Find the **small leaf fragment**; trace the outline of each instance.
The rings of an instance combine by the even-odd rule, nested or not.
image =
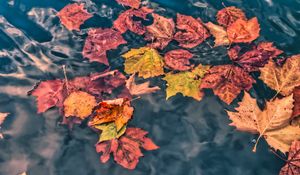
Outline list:
[[[150,86],[150,82],[148,81],[140,84],[136,84],[135,81],[135,74],[133,74],[128,78],[130,79],[126,80],[126,86],[129,91],[131,95],[141,95],[155,92],[159,90],[161,89],[157,86],[151,87],[148,86]]]
[[[116,0],[119,4],[131,7],[137,9],[138,9],[141,3],[141,0]]]
[[[230,43],[230,41],[229,41],[226,29],[221,26],[214,24],[210,22],[208,22],[207,24],[206,22],[206,27],[208,28],[210,32],[215,38],[214,42],[215,42],[214,48],[215,47],[216,47],[224,45],[229,45]]]

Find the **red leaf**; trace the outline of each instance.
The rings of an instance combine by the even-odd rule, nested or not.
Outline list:
[[[300,141],[294,141],[291,146],[290,149],[288,159],[286,162],[286,165],[281,169],[280,174],[281,175],[299,175],[300,173]]]
[[[293,114],[292,115],[293,117],[297,117],[300,116],[300,86],[298,87],[296,87],[293,92],[293,97],[295,101],[294,102]]]
[[[119,4],[132,7],[133,8],[138,9],[141,3],[141,0],[116,0]]]
[[[207,88],[211,88],[213,91],[215,95],[216,95],[222,100],[228,104],[229,104],[239,95],[242,90],[247,90],[247,91],[251,89],[252,85],[255,81],[249,74],[242,69],[236,66],[230,65],[219,65],[221,66],[216,66],[211,68],[206,74],[202,81],[200,88],[202,89]]]
[[[152,48],[155,48],[164,49],[169,43],[173,38],[173,36],[175,32],[175,26],[174,22],[172,18],[166,18],[157,14],[152,14],[154,19],[154,21],[152,25],[146,27],[147,30],[145,40],[149,41],[153,41],[153,43],[151,45]]]
[[[232,60],[240,66],[247,71],[251,72],[254,71],[258,71],[258,68],[262,67],[266,64],[267,64],[269,60],[275,58],[279,55],[283,53],[284,52],[280,50],[273,46],[273,43],[269,42],[261,42],[251,50],[245,53],[240,56],[239,55],[240,50],[241,50],[239,46],[236,46],[232,48],[228,51],[228,54],[231,59]]]
[[[176,33],[174,39],[180,43],[178,44],[182,47],[187,48],[191,48],[195,47],[200,44],[207,38],[211,35],[210,34],[204,26],[204,25],[200,18],[196,19],[190,16],[183,15],[179,14],[177,14],[177,26],[176,26],[180,31]]]
[[[222,9],[218,11],[217,15],[216,15],[218,23],[223,26],[226,27],[227,27],[233,23],[238,19],[247,20],[246,16],[242,10],[238,8],[231,6],[232,7],[227,7]]]
[[[185,71],[190,69],[193,68],[194,65],[191,65],[189,61],[193,56],[193,54],[186,50],[180,49],[176,49],[178,50],[172,50],[166,53],[164,59],[165,59],[165,63],[168,67],[169,68],[174,70]]]
[[[113,153],[114,157],[114,160],[119,164],[125,168],[130,169],[135,169],[139,161],[139,158],[143,155],[140,149],[140,147],[144,148],[146,150],[155,150],[159,148],[158,146],[154,144],[152,140],[144,136],[149,133],[139,128],[128,128],[123,136],[122,136],[118,139],[114,139],[112,140],[99,143],[96,146],[96,150],[99,154],[101,152],[103,153],[100,158],[100,162],[104,163],[108,161],[110,157],[110,153]]]
[[[116,49],[119,45],[128,43],[123,39],[123,38],[120,32],[116,31],[112,29],[103,29],[100,28],[96,29],[91,29],[89,30],[87,39],[86,39],[82,54],[92,62],[94,62],[93,61],[102,63],[106,65],[109,65],[107,58],[106,51],[113,49]]]
[[[57,15],[60,19],[61,23],[69,30],[75,30],[79,31],[80,26],[88,19],[92,17],[93,16],[84,9],[84,5],[83,3],[79,4],[75,3],[74,4],[70,4],[66,6],[57,13]]]
[[[127,10],[119,15],[119,16],[113,23],[113,28],[114,28],[119,31],[119,32],[124,33],[128,30],[129,30],[137,34],[142,35],[146,32],[146,29],[144,25],[139,21],[133,20],[134,15],[136,17],[143,18],[141,19],[146,20],[147,14],[152,13],[153,11],[153,10],[146,7],[143,7],[139,9],[131,9]]]

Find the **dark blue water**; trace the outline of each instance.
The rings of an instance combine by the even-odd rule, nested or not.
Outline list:
[[[24,171],[29,175],[220,175],[277,175],[284,162],[271,153],[264,141],[260,142],[257,153],[252,153],[254,135],[238,132],[228,125],[230,122],[223,109],[232,107],[224,104],[210,92],[201,102],[178,95],[166,101],[164,92],[165,86],[163,81],[154,78],[152,82],[161,86],[163,90],[157,93],[144,96],[140,99],[133,102],[135,109],[134,118],[129,125],[142,128],[149,131],[149,136],[160,146],[160,150],[144,152],[145,156],[134,171],[127,170],[118,165],[111,160],[105,164],[99,163],[99,156],[95,151],[94,145],[97,141],[97,135],[84,125],[75,126],[72,132],[57,123],[61,120],[57,110],[53,109],[41,115],[36,114],[35,100],[25,94],[40,80],[63,78],[62,65],[67,65],[68,77],[87,75],[91,72],[102,71],[105,67],[96,63],[90,63],[82,57],[81,52],[88,27],[110,27],[113,21],[124,8],[118,5],[112,0],[89,0],[79,1],[86,3],[89,11],[94,13],[94,17],[88,20],[82,27],[81,32],[72,32],[65,29],[59,22],[56,12],[72,1],[64,0],[0,0],[0,112],[11,112],[10,116],[2,128],[5,138],[0,141],[0,175],[15,175]],[[258,41],[272,41],[289,56],[300,52],[300,0],[229,0],[223,2],[228,6],[233,5],[243,9],[249,17],[257,16],[261,25],[261,36]],[[177,12],[202,18],[205,22],[214,21],[216,12],[223,7],[220,0],[150,0],[149,6],[155,7],[156,12],[173,18]],[[226,48],[210,48],[207,44],[203,44],[191,51],[198,57],[193,61],[206,64],[221,64],[227,60],[226,53]],[[139,47],[145,44],[142,38],[131,33],[126,33],[125,37],[129,44],[113,51],[109,51],[109,58],[113,69],[123,69],[123,61],[120,55],[129,49]],[[260,83],[252,88],[251,93],[261,100],[271,93]],[[168,49],[175,47],[171,44]]]

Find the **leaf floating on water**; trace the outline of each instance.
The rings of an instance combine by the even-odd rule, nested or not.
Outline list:
[[[300,174],[300,141],[298,140],[299,141],[294,141],[291,145],[291,146],[289,150],[288,160],[286,161],[286,165],[283,167],[282,168],[279,175],[296,175]]]
[[[80,29],[80,27],[85,21],[93,16],[84,9],[84,4],[82,3],[79,4],[75,3],[74,4],[70,4],[66,6],[57,13],[57,15],[60,19],[61,23],[69,30],[75,30],[79,31]]]
[[[96,147],[96,151],[99,153],[103,153],[100,158],[100,159],[102,163],[106,163],[109,159],[110,157],[110,153],[113,153],[114,159],[116,162],[125,168],[130,169],[135,169],[139,161],[139,158],[143,155],[140,149],[140,147],[144,148],[146,150],[155,150],[159,148],[158,146],[154,144],[152,140],[146,137],[145,136],[149,133],[139,128],[128,128],[123,136],[122,136],[118,139],[114,139],[109,141],[105,141],[97,144]]]
[[[161,89],[157,86],[151,87],[148,86],[150,86],[150,82],[148,81],[140,84],[136,84],[135,81],[135,74],[132,74],[126,82],[126,86],[129,91],[131,95],[141,95],[155,92]]]
[[[209,32],[208,32],[200,18],[196,19],[190,16],[183,15],[181,14],[177,14],[177,21],[176,26],[179,31],[175,34],[174,39],[179,42],[179,46],[186,48],[193,48],[197,46],[203,42],[204,40],[210,36]]]
[[[124,66],[125,64],[125,71],[127,74],[131,74],[138,73],[138,77],[148,78],[157,76],[165,74],[163,68],[164,64],[162,56],[154,49],[147,47],[142,47],[138,49],[132,49],[128,52],[121,56],[126,59],[125,60]]]
[[[116,0],[117,2],[118,3],[122,5],[128,6],[133,8],[138,9],[141,3],[141,0]]]
[[[164,57],[165,63],[168,68],[173,70],[186,71],[193,68],[194,64],[193,66],[189,61],[193,56],[193,54],[186,50],[182,49],[178,49],[176,50],[172,50],[166,53]]]
[[[222,9],[218,11],[217,15],[216,15],[218,23],[223,26],[226,27],[230,26],[233,23],[239,19],[246,20],[247,20],[245,13],[240,9],[233,6],[229,7],[227,7]]]
[[[125,133],[126,129],[126,125],[125,125],[118,131],[115,123],[113,122],[109,122],[111,123],[106,123],[98,125],[95,125],[94,128],[95,128],[102,131],[99,138],[99,143],[105,141],[119,138],[121,136]]]
[[[90,29],[88,32],[88,36],[85,42],[84,47],[82,52],[83,56],[83,57],[87,58],[92,62],[97,62],[102,63],[106,65],[110,65],[107,59],[106,51],[113,49],[116,49],[119,45],[128,43],[123,39],[123,38],[120,32],[117,31],[113,29],[104,29],[98,28],[96,29]]]
[[[261,68],[260,67],[261,74],[259,78],[265,82],[269,87],[273,89],[278,93],[279,93],[284,96],[286,96],[290,95],[293,91],[295,87],[300,86],[300,55],[296,55],[287,59],[286,63],[281,67],[276,65],[273,61],[269,61],[269,62],[265,67]]]
[[[172,18],[166,18],[155,13],[151,15],[153,15],[154,21],[152,25],[146,27],[147,32],[146,33],[145,40],[149,41],[153,41],[154,42],[148,45],[153,48],[164,49],[169,43],[173,38],[173,36],[175,32],[175,24]]]
[[[239,95],[242,90],[247,90],[247,91],[251,89],[252,85],[255,81],[249,74],[242,69],[236,66],[230,65],[221,65],[219,66],[215,66],[210,69],[203,79],[200,88],[203,89],[212,89],[215,95],[216,95],[223,101],[228,104],[229,104]]]
[[[179,93],[183,94],[183,96],[186,96],[191,97],[199,101],[202,99],[203,93],[201,92],[200,91],[199,87],[205,74],[210,67],[211,66],[204,66],[200,65],[191,71],[181,72],[173,74],[174,73],[169,73],[162,79],[166,81],[167,81],[166,98],[167,99]]]
[[[230,41],[229,41],[226,29],[221,26],[214,24],[210,22],[206,23],[206,26],[209,30],[211,34],[215,37],[215,42],[214,40],[215,44],[214,47],[216,47],[224,45],[229,45],[230,43]]]

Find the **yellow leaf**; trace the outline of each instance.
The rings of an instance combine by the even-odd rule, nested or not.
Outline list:
[[[215,38],[215,45],[214,45],[215,47],[225,45],[229,45],[230,43],[230,42],[228,38],[227,31],[221,26],[214,24],[210,22],[208,22],[207,24],[206,22],[206,27],[208,28],[210,32]]]
[[[125,59],[125,64],[124,62],[125,68],[125,72],[128,74],[138,73],[138,76],[141,77],[146,78],[158,76],[164,74],[163,66],[164,64],[163,59],[155,49],[152,49],[148,47],[142,47],[138,49],[132,49],[128,52],[126,54],[122,55]]]
[[[97,105],[95,97],[85,92],[81,91],[76,91],[74,92],[73,92],[65,99],[64,104],[64,113],[66,117],[75,116],[75,117],[79,117],[80,119],[84,119],[89,116],[92,112],[93,108]]]
[[[273,61],[269,61],[269,63],[264,67],[260,69],[261,73],[260,77],[259,78],[265,82],[268,86],[284,96],[286,96],[290,95],[295,87],[300,85],[300,54],[287,59],[286,63],[281,67],[276,65]]]
[[[185,96],[188,96],[200,101],[203,95],[200,91],[199,87],[201,83],[201,78],[203,78],[205,74],[210,67],[211,66],[205,66],[199,65],[199,66],[195,68],[191,71],[182,72],[174,74],[173,73],[169,73],[162,79],[166,81],[167,81],[166,98],[167,99],[177,94],[177,93],[181,93]]]
[[[126,130],[126,125],[125,125],[118,131],[117,132],[116,124],[113,122],[109,123],[107,123],[99,125],[96,125],[95,128],[100,130],[102,131],[100,135],[98,143],[99,142],[105,141],[113,139],[118,138],[124,134]]]

